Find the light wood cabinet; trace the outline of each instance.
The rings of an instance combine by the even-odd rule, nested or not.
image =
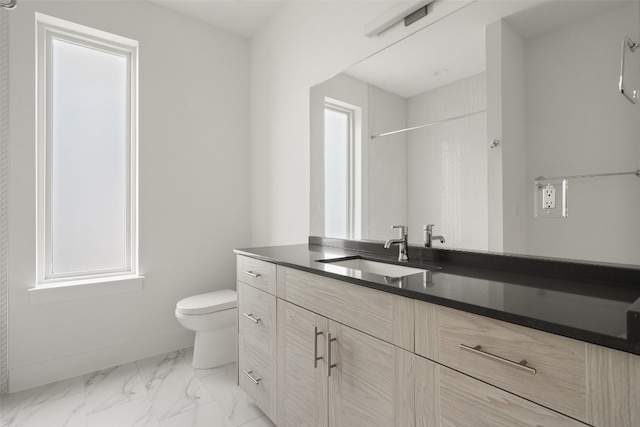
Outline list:
[[[240,386],[262,411],[272,420],[276,420],[277,412],[277,401],[276,397],[277,383],[276,346],[276,265],[244,256],[237,256],[238,323],[238,381]]]
[[[243,337],[254,346],[261,349],[267,354],[275,358],[276,352],[276,297],[239,281],[237,285],[238,299],[238,319],[239,335]]]
[[[326,333],[328,329],[328,323],[327,319],[312,312],[279,299],[277,304],[278,320],[278,391],[277,395],[278,403],[278,426],[283,427],[326,427],[328,423],[328,413],[327,408],[328,396],[327,391],[326,342]]]
[[[237,258],[237,269],[236,273],[237,280],[244,283],[273,295],[276,295],[276,265],[271,263],[249,257],[239,255]]]
[[[524,399],[418,356],[416,356],[416,376],[416,401],[423,403],[416,406],[416,427],[585,427],[585,424]]]
[[[361,425],[375,427],[410,427],[414,425],[414,394],[413,355],[407,351],[285,301],[279,300],[278,307],[279,324],[278,329],[278,399],[279,403],[278,422],[279,427],[315,426],[348,427]]]
[[[239,340],[238,355],[239,385],[263,412],[272,420],[276,420],[276,364],[275,359],[271,357],[261,349],[254,346],[240,335]]]
[[[587,374],[589,381],[588,407],[589,411],[589,423],[596,426],[615,427],[640,427],[640,356],[635,355],[599,346],[588,344],[587,349]]]
[[[239,384],[260,408],[280,427],[391,427],[575,427],[587,425],[598,427],[640,427],[640,356],[622,352],[497,320],[412,299],[239,255],[238,259],[239,331]]]
[[[290,268],[278,268],[277,293],[278,297],[308,309],[341,323],[412,352],[414,348],[414,308],[412,299],[389,293],[361,286]]]
[[[640,427],[640,360],[639,356],[496,320],[416,300],[415,312],[416,316],[416,353],[451,368],[500,388],[512,394],[526,399],[588,424],[600,427]],[[483,354],[463,348],[461,344],[471,348],[479,346]],[[535,374],[525,369],[523,365],[535,369]],[[416,381],[421,381],[419,373]],[[422,425],[432,425],[425,421]]]

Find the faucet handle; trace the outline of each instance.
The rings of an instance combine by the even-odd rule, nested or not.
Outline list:
[[[401,238],[407,235],[408,233],[408,226],[400,225],[395,225],[390,228],[395,228],[399,229],[399,235]]]
[[[433,228],[435,224],[427,224],[426,226],[425,224],[423,229],[426,231],[432,231]]]

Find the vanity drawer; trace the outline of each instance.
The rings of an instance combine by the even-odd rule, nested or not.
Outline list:
[[[437,360],[445,365],[523,397],[580,420],[587,420],[586,344],[581,342],[556,335],[456,310],[439,307],[437,316],[438,330]]]
[[[237,258],[237,280],[244,283],[269,293],[275,296],[276,290],[276,265],[271,263],[239,255]]]
[[[278,297],[328,318],[413,352],[414,346],[414,321],[413,317],[414,309],[413,300],[404,297],[354,284],[333,279],[319,275],[284,267],[279,267],[278,274]]]
[[[276,355],[276,297],[238,281],[238,299],[239,333],[245,340],[261,350],[272,356]]]
[[[471,427],[587,427],[585,424],[519,397],[446,368],[442,366],[440,397],[440,418],[442,426]]]
[[[276,420],[276,366],[275,359],[265,354],[265,352],[255,347],[248,343],[241,337],[239,337],[239,357],[238,364],[239,386],[271,420]]]

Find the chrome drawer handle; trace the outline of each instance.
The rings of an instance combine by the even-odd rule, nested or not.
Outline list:
[[[318,331],[318,326],[314,327],[314,370],[318,365],[318,361],[323,359],[323,357],[321,356],[317,356],[318,348],[318,336],[325,334],[321,331]]]
[[[251,271],[243,271],[244,274],[250,276],[254,278],[256,278],[260,277],[260,274],[258,273],[254,273]]]
[[[252,313],[246,314],[247,313],[242,313],[242,315],[256,324],[261,322],[261,319],[259,318],[255,318]]]
[[[331,337],[331,333],[328,333],[327,342],[327,349],[328,361],[327,365],[328,367],[328,371],[327,373],[329,378],[331,375],[331,369],[338,366],[337,365],[336,363],[332,364],[331,349],[331,343],[338,340],[336,339],[338,338],[333,338]]]
[[[252,374],[253,374],[253,371],[247,371],[243,370],[242,372],[248,377],[257,385],[259,385],[262,380],[261,378],[256,379]]]
[[[476,354],[489,359],[515,368],[533,375],[537,373],[536,369],[529,366],[527,366],[527,361],[523,360],[519,362],[515,362],[490,353],[483,351],[481,345],[476,345],[475,347],[471,347],[464,344],[459,344],[459,347],[463,350]]]

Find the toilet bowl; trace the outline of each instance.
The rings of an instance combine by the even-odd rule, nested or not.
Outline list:
[[[179,323],[188,330],[195,331],[195,337],[192,366],[197,369],[207,369],[231,363],[236,360],[237,338],[237,296],[236,291],[227,289],[187,297],[181,300],[176,304],[175,315]]]

